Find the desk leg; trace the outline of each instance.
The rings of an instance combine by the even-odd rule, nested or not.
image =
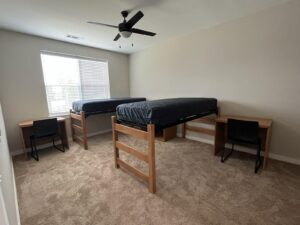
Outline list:
[[[266,136],[265,146],[264,151],[265,149],[264,156],[263,165],[263,169],[266,169],[267,167],[268,160],[269,156],[270,140],[271,136],[271,127],[270,127],[267,129]]]
[[[22,142],[22,146],[24,155],[24,159],[27,160],[29,159],[28,152],[27,154],[26,147],[24,137],[23,131],[24,133],[23,128],[20,127],[20,137]]]
[[[225,142],[225,126],[227,126],[223,123],[218,123],[217,121],[215,128],[215,138],[214,151],[214,155],[218,155],[222,150],[224,148]]]

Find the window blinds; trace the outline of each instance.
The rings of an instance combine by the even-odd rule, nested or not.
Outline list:
[[[42,53],[41,56],[44,78],[46,92],[49,112],[50,115],[61,114],[69,112],[73,101],[91,99],[101,99],[110,97],[110,92],[108,72],[108,63],[100,61],[64,56]]]

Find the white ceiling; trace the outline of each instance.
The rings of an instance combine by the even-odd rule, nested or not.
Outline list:
[[[198,30],[208,28],[273,6],[282,3],[289,1],[287,0],[0,0],[0,28],[22,32],[63,41],[116,51],[126,53],[131,53],[139,51],[164,40]],[[88,21],[96,21],[116,25],[120,23],[122,19],[120,12],[125,9],[132,9],[132,13],[127,17],[129,18],[139,9],[143,11],[145,15],[134,27],[147,30],[158,33],[155,37],[151,37],[139,35],[132,35],[132,38],[126,39],[121,38],[118,42],[114,42],[113,39],[117,33],[117,30],[107,27],[98,26],[85,23]],[[79,36],[80,40],[75,40],[65,37],[68,34]],[[133,48],[131,45],[132,41],[134,44]],[[121,50],[118,45],[122,46]]]

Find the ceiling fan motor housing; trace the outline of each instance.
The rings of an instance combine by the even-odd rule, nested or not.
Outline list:
[[[130,31],[131,28],[125,23],[123,22],[124,23],[120,23],[118,26],[120,32],[125,31]]]
[[[122,22],[124,23],[120,23],[118,27],[119,27],[119,31],[124,38],[129,38],[131,36],[132,32],[130,30],[132,29],[125,23],[127,22]]]

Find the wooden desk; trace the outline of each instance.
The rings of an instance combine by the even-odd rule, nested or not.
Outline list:
[[[247,117],[237,116],[221,116],[216,119],[216,125],[215,146],[214,154],[217,155],[223,149],[226,142],[227,134],[227,122],[228,118],[241,120],[252,121],[256,121],[259,123],[261,142],[262,140],[262,151],[264,151],[263,169],[266,169],[269,156],[269,149],[271,134],[272,120],[270,119],[258,118]]]
[[[22,143],[23,143],[24,154],[27,155],[26,152],[26,148],[30,148],[31,147],[30,142],[30,136],[32,135],[33,131],[32,132],[33,126],[33,120],[29,120],[27,121],[23,121],[18,124],[20,128],[21,132]],[[68,140],[66,129],[66,119],[62,117],[57,117],[59,125],[59,132],[62,137],[63,143],[64,146],[68,149],[69,149],[69,145]],[[44,140],[45,141],[39,143],[43,144],[49,142]]]

